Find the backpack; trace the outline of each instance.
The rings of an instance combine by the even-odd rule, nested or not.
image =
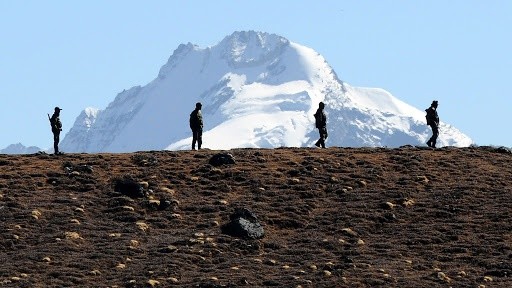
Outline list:
[[[434,120],[433,118],[435,117],[434,114],[434,112],[432,108],[430,107],[426,109],[425,108],[426,114],[425,116],[426,118],[427,125],[432,125]]]
[[[315,119],[315,127],[318,128],[322,128],[320,127],[321,125],[321,113],[319,113],[318,109],[317,111],[314,115]]]

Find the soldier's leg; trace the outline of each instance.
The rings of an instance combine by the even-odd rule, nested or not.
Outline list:
[[[432,128],[433,134],[431,140],[432,138],[431,143],[433,148],[437,147],[436,146],[436,142],[439,135],[439,129],[437,125],[436,126],[432,126]]]
[[[197,137],[198,149],[201,149],[202,143],[202,129],[201,129],[197,131]]]
[[[54,153],[56,154],[60,153],[59,152],[58,146],[60,133],[53,133],[54,139]]]
[[[431,127],[432,131],[432,135],[429,139],[426,144],[427,144],[428,147],[432,147],[433,145],[432,146],[432,142],[434,135],[434,126],[430,125],[429,126]]]
[[[322,148],[325,148],[325,140],[327,137],[327,131],[325,127],[320,130],[321,131],[320,134],[321,134],[320,139],[321,140],[320,144]]]
[[[192,143],[192,150],[195,150],[195,147],[197,139],[197,131],[193,130],[192,132],[193,136]]]
[[[322,138],[322,132],[320,128],[319,129],[319,136],[320,138],[315,142],[315,146],[320,147]]]

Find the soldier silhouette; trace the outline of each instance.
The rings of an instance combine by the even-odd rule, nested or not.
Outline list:
[[[429,147],[436,148],[436,143],[439,133],[439,119],[437,111],[438,103],[438,101],[434,100],[429,108],[425,109],[426,113],[427,111],[426,117],[427,125],[431,126],[433,136],[426,143]]]
[[[58,107],[56,107],[55,106],[53,116],[52,114],[51,119],[48,113],[48,115],[51,126],[52,131],[54,140],[54,153],[55,155],[62,154],[59,150],[58,146],[60,139],[60,133],[62,130],[62,124],[59,117],[60,116],[60,112],[62,109]]]
[[[328,136],[327,130],[326,127],[326,116],[324,112],[325,103],[321,102],[320,101],[319,106],[319,107],[314,115],[315,117],[315,125],[316,127],[319,131],[320,136],[319,140],[315,143],[315,146],[325,148],[325,140]]]
[[[201,111],[202,105],[199,101],[197,104],[196,102],[196,108],[191,112],[189,121],[193,136],[192,145],[192,150],[195,150],[195,146],[197,141],[198,149],[201,149],[202,141],[203,122],[202,115]]]

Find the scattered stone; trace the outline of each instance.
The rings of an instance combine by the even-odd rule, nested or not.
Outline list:
[[[102,275],[100,274],[102,273],[98,270],[94,270],[90,271],[90,274],[96,276]]]
[[[49,257],[45,257],[41,260],[44,262],[48,262],[47,263],[51,262],[51,258]]]
[[[121,269],[125,269],[126,268],[126,264],[122,263],[119,263],[116,267],[116,268]]]
[[[130,248],[135,248],[139,246],[140,245],[139,241],[133,239],[131,240],[130,241]]]
[[[438,272],[437,275],[438,279],[439,279],[443,281],[448,283],[451,282],[451,278],[449,278],[446,274],[442,272]]]
[[[126,211],[135,211],[135,208],[134,208],[130,206],[122,206],[121,208]]]
[[[158,210],[162,211],[167,209],[171,207],[175,207],[179,205],[179,201],[175,200],[170,200],[166,199],[164,200],[160,200],[159,203]]]
[[[159,249],[158,252],[163,253],[172,253],[178,250],[178,247],[177,247],[173,245],[169,245],[165,247]]]
[[[175,190],[171,189],[167,187],[160,187],[160,191],[171,195],[171,196],[175,194]]]
[[[136,222],[136,226],[141,230],[144,232],[145,232],[149,229],[149,225],[143,222],[139,221],[140,222]]]
[[[416,202],[412,199],[407,199],[406,197],[402,203],[402,205],[406,207],[410,207],[414,205],[415,203]]]
[[[383,207],[383,208],[391,210],[395,208],[396,204],[394,204],[391,202],[386,202],[382,205]]]
[[[485,281],[483,282],[492,282],[493,280],[493,278],[489,276],[484,276],[483,280]]]
[[[138,183],[145,189],[148,189],[149,187],[149,183],[146,181],[142,181]]]
[[[214,155],[210,158],[209,163],[210,165],[215,166],[230,165],[235,164],[235,160],[231,153],[219,153]]]
[[[65,238],[68,239],[74,240],[81,239],[83,238],[78,234],[80,233],[74,232],[65,232]]]
[[[326,277],[330,277],[332,274],[333,273],[327,270],[324,270],[323,273]]]
[[[426,184],[430,181],[429,180],[426,176],[416,176],[416,180],[417,182],[421,182]]]
[[[157,199],[149,199],[147,203],[149,207],[150,207],[156,210],[157,208],[158,210],[161,204],[161,201]]]
[[[154,287],[160,284],[160,282],[156,280],[150,279],[147,283],[152,287]]]
[[[349,236],[356,237],[359,235],[351,229],[349,228],[343,228],[342,231],[344,234]]]
[[[32,217],[37,220],[41,217],[42,213],[38,210],[33,210],[31,213]]]
[[[215,203],[219,205],[228,205],[228,201],[224,200],[217,200]]]
[[[85,211],[83,208],[79,207],[75,208],[75,211],[78,212],[84,213]]]
[[[79,220],[77,219],[71,219],[70,222],[74,224],[80,225],[81,224]]]
[[[356,183],[361,187],[366,187],[367,186],[367,182],[363,180],[360,180]]]
[[[177,283],[180,281],[176,278],[174,277],[170,277],[167,279],[173,283]]]

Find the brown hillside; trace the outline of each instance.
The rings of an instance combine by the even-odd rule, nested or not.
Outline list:
[[[208,164],[209,158],[221,151],[144,152],[128,154],[0,155],[0,287],[256,287],[267,286],[290,287],[512,287],[512,154],[505,150],[488,147],[431,149],[405,147],[397,149],[371,148],[333,148],[238,149],[230,151],[237,164],[214,167]],[[235,208],[247,208],[256,215],[266,234],[262,239],[250,240],[222,234],[221,226],[227,223]],[[142,198],[128,197],[117,191],[116,184],[132,179],[148,194]]]

